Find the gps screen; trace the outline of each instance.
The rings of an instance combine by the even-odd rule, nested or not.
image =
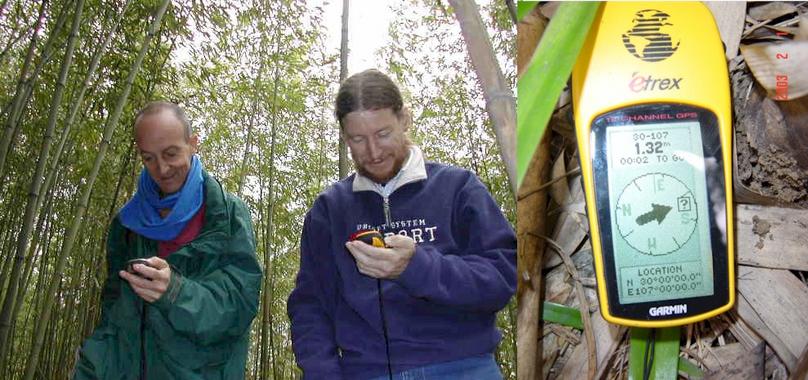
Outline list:
[[[701,126],[698,121],[683,121],[618,125],[610,125],[606,130],[609,201],[611,213],[612,247],[620,305],[713,295],[713,269],[710,227]]]

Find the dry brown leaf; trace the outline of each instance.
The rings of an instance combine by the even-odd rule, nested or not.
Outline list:
[[[547,379],[551,370],[558,359],[565,346],[566,341],[559,337],[559,336],[552,333],[550,327],[545,327],[544,332],[544,337],[541,342],[542,355],[541,356],[542,363],[541,364],[541,379]],[[538,375],[531,377],[519,377],[526,379],[535,379]]]
[[[749,67],[757,80],[767,91],[770,97],[776,100],[786,100],[795,99],[808,94],[808,75],[804,75],[805,69],[808,65],[808,41],[789,41],[780,43],[763,43],[752,45],[741,45],[740,49]]]
[[[551,238],[557,242],[565,252],[573,252],[587,236],[587,230],[581,228],[582,217],[577,213],[564,211],[559,217]],[[573,205],[584,201],[584,196],[579,177],[570,181],[570,198]],[[547,252],[544,256],[544,268],[552,268],[562,263],[561,258],[556,254]]]
[[[711,348],[706,356],[705,354],[701,359],[709,371],[718,371],[720,368],[728,366],[732,364],[732,360],[746,351],[749,351],[740,343],[733,343],[722,346],[712,347]]]
[[[704,378],[714,380],[724,379],[731,380],[742,379],[756,380],[764,378],[765,370],[764,362],[765,354],[765,343],[760,343],[751,350],[735,350],[731,352],[726,351],[725,357],[719,360],[725,364],[718,371],[710,373]]]
[[[796,369],[794,371],[791,378],[795,380],[804,379],[802,380],[808,379],[808,346],[806,346],[802,354]]]
[[[559,1],[551,1],[543,3],[539,6],[540,8],[541,14],[545,16],[546,18],[551,19],[558,8],[561,2]]]
[[[594,333],[596,345],[596,361],[600,369],[617,348],[626,329],[625,327],[612,324],[605,321],[599,311],[595,311],[591,316],[592,325]],[[573,351],[568,361],[559,374],[559,379],[582,379],[586,378],[587,370],[586,366],[580,365],[587,360],[588,349],[586,345],[587,341],[582,341]]]
[[[759,6],[751,6],[748,12],[749,16],[759,21],[772,19],[791,13],[797,12],[797,7],[791,3],[783,2],[769,2]]]
[[[570,202],[570,191],[566,180],[560,180],[554,181],[550,187],[550,193],[553,200],[560,205],[564,205]],[[562,178],[566,178],[565,150],[562,150],[553,164],[550,177],[553,179]]]
[[[572,287],[568,280],[570,277],[563,267],[557,266],[545,276],[545,281],[544,300],[547,302],[551,302],[565,305],[570,296],[572,291]]]
[[[808,41],[808,13],[804,14],[801,14],[798,29],[794,35],[794,41]]]
[[[725,45],[725,51],[727,59],[731,59],[738,55],[738,50],[743,30],[746,11],[746,2],[707,1],[705,3],[712,13],[718,27],[722,40]]]
[[[766,346],[765,368],[766,373],[765,378],[769,380],[787,380],[788,376],[788,370],[780,359],[777,355],[771,348],[772,347]],[[808,379],[801,379],[804,380],[808,380]]]
[[[725,318],[712,318],[695,325],[697,328],[697,334],[698,342],[708,346],[710,346],[721,340],[724,334],[729,328],[730,326],[728,322]]]
[[[789,369],[793,369],[796,363],[796,359],[808,342],[808,311],[808,288],[788,270],[772,269],[738,266],[738,275],[739,305],[739,313],[775,350]],[[751,310],[746,310],[744,299]],[[755,321],[755,315],[759,317],[760,321]]]
[[[805,230],[808,226],[808,214],[802,210],[754,205],[737,205],[736,210],[736,238],[739,264],[762,267],[786,269],[808,271],[808,256],[805,251],[808,246],[808,234]]]
[[[733,337],[746,348],[750,349],[755,346],[763,340],[755,330],[746,322],[741,318],[738,312],[739,306],[738,307],[739,301],[736,301],[736,307],[727,313],[720,317],[729,323],[729,329]]]
[[[742,35],[742,39],[748,42],[755,40],[761,41],[764,40],[783,40],[787,34],[793,34],[796,30],[796,28],[789,28],[794,26],[799,22],[799,18],[797,16],[779,22],[775,24],[771,23],[772,19],[760,21],[755,20],[753,17],[746,15],[746,22],[750,25],[746,27]],[[785,32],[783,33],[777,33],[777,31]]]
[[[737,298],[736,307],[739,318],[743,320],[751,330],[771,347],[776,352],[783,362],[788,368],[793,368],[796,362],[796,357],[790,351],[785,343],[780,339],[778,335],[771,330],[763,319],[756,311],[746,299],[743,294],[739,294]],[[750,349],[755,346],[751,346]]]
[[[542,16],[539,12],[534,9],[519,22],[517,26],[517,61],[518,75],[520,76],[528,66],[541,35],[546,27],[548,20]]]
[[[591,320],[585,316],[590,315],[590,303],[587,298],[585,291],[579,280],[580,277],[576,266],[569,252],[563,250],[556,242],[551,239],[547,238],[548,246],[553,248],[562,259],[564,266],[573,279],[573,285],[578,303],[578,306],[584,326],[583,333],[586,339],[587,345],[587,379],[593,379],[597,368],[596,349],[595,338]]]
[[[549,328],[550,332],[551,332],[567,342],[572,345],[578,345],[581,341],[580,336],[573,328],[569,327],[562,326],[557,324],[550,324]]]

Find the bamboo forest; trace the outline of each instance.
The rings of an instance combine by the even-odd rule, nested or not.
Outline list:
[[[137,111],[151,100],[166,100],[183,106],[200,141],[199,156],[206,170],[220,180],[225,189],[243,199],[251,212],[258,254],[264,275],[257,315],[252,323],[246,372],[247,379],[296,379],[302,377],[293,353],[286,304],[299,267],[301,232],[305,215],[319,193],[354,169],[340,172],[340,131],[334,116],[334,100],[351,51],[329,42],[325,20],[328,1],[337,3],[337,21],[342,17],[343,0],[56,0],[0,0],[0,260],[0,379],[70,379],[83,341],[91,334],[100,317],[102,288],[107,274],[105,250],[109,225],[125,202],[134,195],[142,165],[131,131]],[[389,42],[373,53],[377,68],[397,81],[414,118],[408,135],[429,160],[471,169],[487,187],[511,222],[515,224],[516,204],[482,85],[475,69],[455,11],[458,1],[432,0],[385,1],[392,15],[388,28],[373,32],[387,35]],[[512,15],[505,1],[477,1],[475,6],[509,89],[515,86],[516,33]],[[497,315],[503,338],[494,356],[506,379],[516,379],[516,307],[513,301]],[[363,21],[355,19],[336,28],[349,29]]]

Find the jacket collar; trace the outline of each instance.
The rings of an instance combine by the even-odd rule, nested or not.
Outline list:
[[[427,175],[423,155],[421,151],[418,147],[413,145],[410,149],[409,157],[397,175],[390,180],[386,186],[381,185],[358,173],[355,176],[352,185],[353,192],[370,191],[376,192],[383,196],[388,196],[404,185],[414,182],[426,179]]]

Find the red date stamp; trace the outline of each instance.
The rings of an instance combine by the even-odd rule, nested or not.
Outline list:
[[[775,98],[773,99],[780,100],[788,100],[788,75],[776,75],[776,81]]]
[[[788,100],[788,75],[784,74],[777,73],[775,76],[775,100]],[[776,53],[775,58],[779,60],[788,60],[788,53]],[[783,36],[789,34],[781,31],[777,31],[777,36]]]

